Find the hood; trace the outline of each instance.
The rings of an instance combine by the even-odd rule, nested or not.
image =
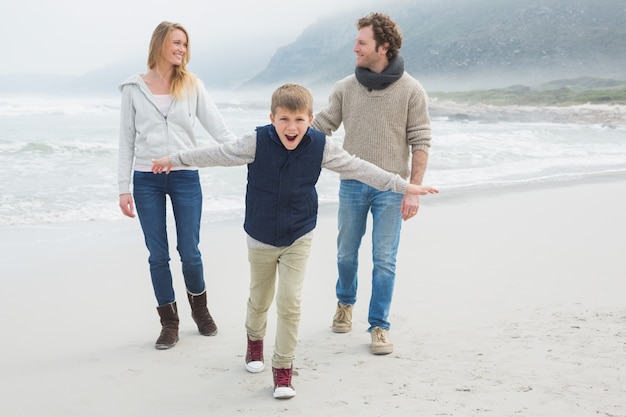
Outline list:
[[[136,85],[140,86],[145,85],[145,84],[141,78],[141,74],[136,74],[129,77],[117,87],[121,92],[123,88],[123,87],[127,85]]]

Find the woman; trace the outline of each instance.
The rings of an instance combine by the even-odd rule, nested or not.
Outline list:
[[[188,32],[178,23],[162,22],[154,29],[149,48],[147,73],[132,76],[120,86],[122,94],[118,175],[119,191],[119,204],[123,214],[135,218],[134,208],[135,204],[149,254],[150,272],[162,329],[155,345],[156,349],[170,349],[178,340],[178,327],[179,321],[171,274],[166,222],[166,196],[169,195],[176,224],[177,248],[180,256],[185,284],[193,318],[201,334],[211,336],[217,334],[217,328],[207,308],[206,293],[201,254],[198,248],[202,206],[202,195],[198,172],[194,167],[173,171],[168,175],[151,173],[152,159],[178,151],[191,149],[197,146],[194,128],[197,119],[216,141],[221,142],[235,139],[235,135],[228,129],[222,117],[206,91],[201,81],[186,69],[190,56]],[[131,196],[131,176],[134,194]]]

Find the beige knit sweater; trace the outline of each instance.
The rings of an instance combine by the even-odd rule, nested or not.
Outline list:
[[[318,113],[313,120],[311,127],[324,132],[329,136],[340,127],[343,121],[345,133],[343,147],[349,152],[382,168],[387,171],[399,174],[403,178],[407,179],[410,174],[409,160],[412,152],[419,150],[428,153],[430,146],[431,133],[428,109],[428,96],[420,83],[405,72],[401,78],[386,89],[370,91],[358,82],[353,74],[336,83],[331,92],[327,107]]]

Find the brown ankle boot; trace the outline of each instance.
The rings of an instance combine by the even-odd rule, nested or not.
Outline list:
[[[217,334],[218,329],[208,310],[207,305],[206,291],[199,295],[194,295],[187,293],[188,298],[191,308],[193,319],[197,325],[199,333],[206,336],[212,336]]]
[[[174,346],[178,340],[179,317],[178,316],[176,302],[166,305],[157,307],[157,309],[162,327],[160,335],[155,344],[155,349],[168,349]]]

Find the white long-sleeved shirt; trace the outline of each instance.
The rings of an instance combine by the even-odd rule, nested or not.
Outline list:
[[[322,158],[322,167],[338,173],[345,179],[355,179],[381,190],[391,190],[398,193],[404,194],[408,185],[407,181],[403,179],[397,174],[390,173],[368,162],[350,154],[327,137]],[[199,167],[222,166],[235,166],[246,165],[255,161],[257,141],[256,133],[250,133],[238,140],[221,144],[217,146],[203,147],[190,150],[177,152],[170,155],[170,161],[173,166],[195,166]],[[247,245],[252,248],[268,248],[273,246],[260,242],[247,234]],[[298,239],[313,239],[313,230]]]
[[[386,171],[371,163],[350,154],[338,144],[333,142],[327,136],[322,161],[321,167],[341,174],[342,178],[358,180],[380,190],[390,190],[402,194],[406,192],[408,182],[398,175]],[[215,146],[203,147],[191,150],[176,152],[170,155],[170,160],[173,166],[195,166],[199,167],[220,166],[236,166],[249,164],[255,160],[256,148],[256,133],[244,135],[241,139]]]

